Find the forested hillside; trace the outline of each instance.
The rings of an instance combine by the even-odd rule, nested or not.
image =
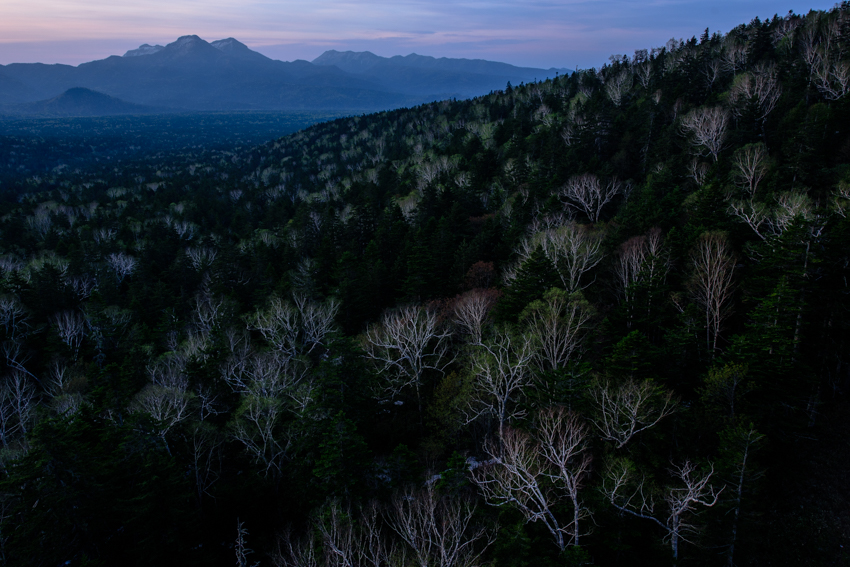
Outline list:
[[[611,59],[605,66],[464,101],[443,102],[323,123],[254,149],[180,154],[6,176],[2,185],[0,259],[3,380],[0,411],[0,554],[8,565],[221,565],[506,567],[572,565],[838,565],[850,563],[850,426],[848,422],[850,269],[850,2],[831,11],[772,18]]]

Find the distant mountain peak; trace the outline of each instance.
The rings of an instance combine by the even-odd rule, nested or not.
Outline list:
[[[205,61],[209,63],[220,58],[224,54],[209,43],[196,35],[185,35],[168,44],[155,56],[162,61],[182,62],[184,63]]]
[[[95,116],[110,115],[147,114],[164,110],[142,105],[136,104],[84,87],[72,87],[57,96],[49,99],[11,106],[7,109],[13,114],[51,116]]]
[[[248,46],[231,37],[225,39],[217,40],[209,43],[214,47],[220,51],[234,57],[256,59],[268,59],[267,57],[257,52],[252,50]]]
[[[186,35],[180,37],[175,41],[167,45],[166,47],[182,47],[191,44],[201,43],[206,44],[206,42],[197,35]]]
[[[124,57],[133,57],[138,56],[151,55],[160,51],[165,47],[161,45],[156,45],[142,44],[139,48],[132,50],[127,51],[124,55]]]
[[[211,45],[223,51],[227,51],[235,49],[248,49],[246,45],[231,37],[227,38],[210,42]]]
[[[365,72],[386,59],[376,55],[368,51],[361,52],[328,50],[311,62],[315,65],[321,65],[326,66],[335,65],[344,71],[353,72]]]

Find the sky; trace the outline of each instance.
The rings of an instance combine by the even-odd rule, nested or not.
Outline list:
[[[479,58],[538,68],[578,68],[601,67],[612,54],[632,54],[635,49],[662,46],[669,39],[699,36],[705,28],[723,33],[754,18],[832,8],[834,1],[700,0],[327,0],[135,0],[131,2],[107,0],[0,0],[0,63],[25,62],[76,64],[126,52],[144,43],[164,45],[183,35],[195,34],[208,41],[233,37],[267,56],[280,60],[313,59],[328,49],[367,51],[383,56],[418,54],[440,57]]]

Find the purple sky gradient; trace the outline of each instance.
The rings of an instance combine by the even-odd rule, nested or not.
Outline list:
[[[280,60],[313,59],[328,49],[368,51],[384,56],[415,53],[440,57],[480,58],[533,67],[600,67],[611,54],[631,54],[637,49],[663,45],[671,37],[688,38],[705,30],[725,32],[756,17],[831,8],[834,1],[701,0],[531,0],[459,0],[283,0],[137,0],[128,6],[111,0],[29,0],[25,2],[4,2],[0,19],[0,63],[33,62],[76,64],[123,53],[144,43],[165,45],[182,35],[196,34],[209,41],[232,36],[267,56]]]

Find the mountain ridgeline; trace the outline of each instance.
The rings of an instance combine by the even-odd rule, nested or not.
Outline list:
[[[506,64],[479,60],[436,58],[412,54],[406,57],[381,58],[370,53],[326,52],[312,63],[305,61],[284,62],[270,59],[232,38],[207,42],[196,36],[185,36],[165,46],[145,44],[124,54],[79,65],[12,64],[0,67],[0,114],[37,114],[53,98],[72,88],[86,88],[134,104],[170,111],[305,110],[362,112],[405,106],[454,97],[467,98],[502,88],[510,81],[516,83],[553,77],[567,70],[522,68]],[[151,109],[127,106],[127,113],[149,113]],[[353,61],[369,62],[359,67]],[[115,114],[106,108],[103,115]]]
[[[0,414],[0,552],[8,565],[244,565],[329,566],[798,565],[846,565],[850,522],[848,388],[850,384],[850,80],[850,3],[829,11],[773,18],[612,59],[605,66],[464,99],[331,120],[251,149],[190,150],[20,174],[0,186],[0,311],[4,367]],[[388,60],[332,54],[340,66],[390,66]]]

